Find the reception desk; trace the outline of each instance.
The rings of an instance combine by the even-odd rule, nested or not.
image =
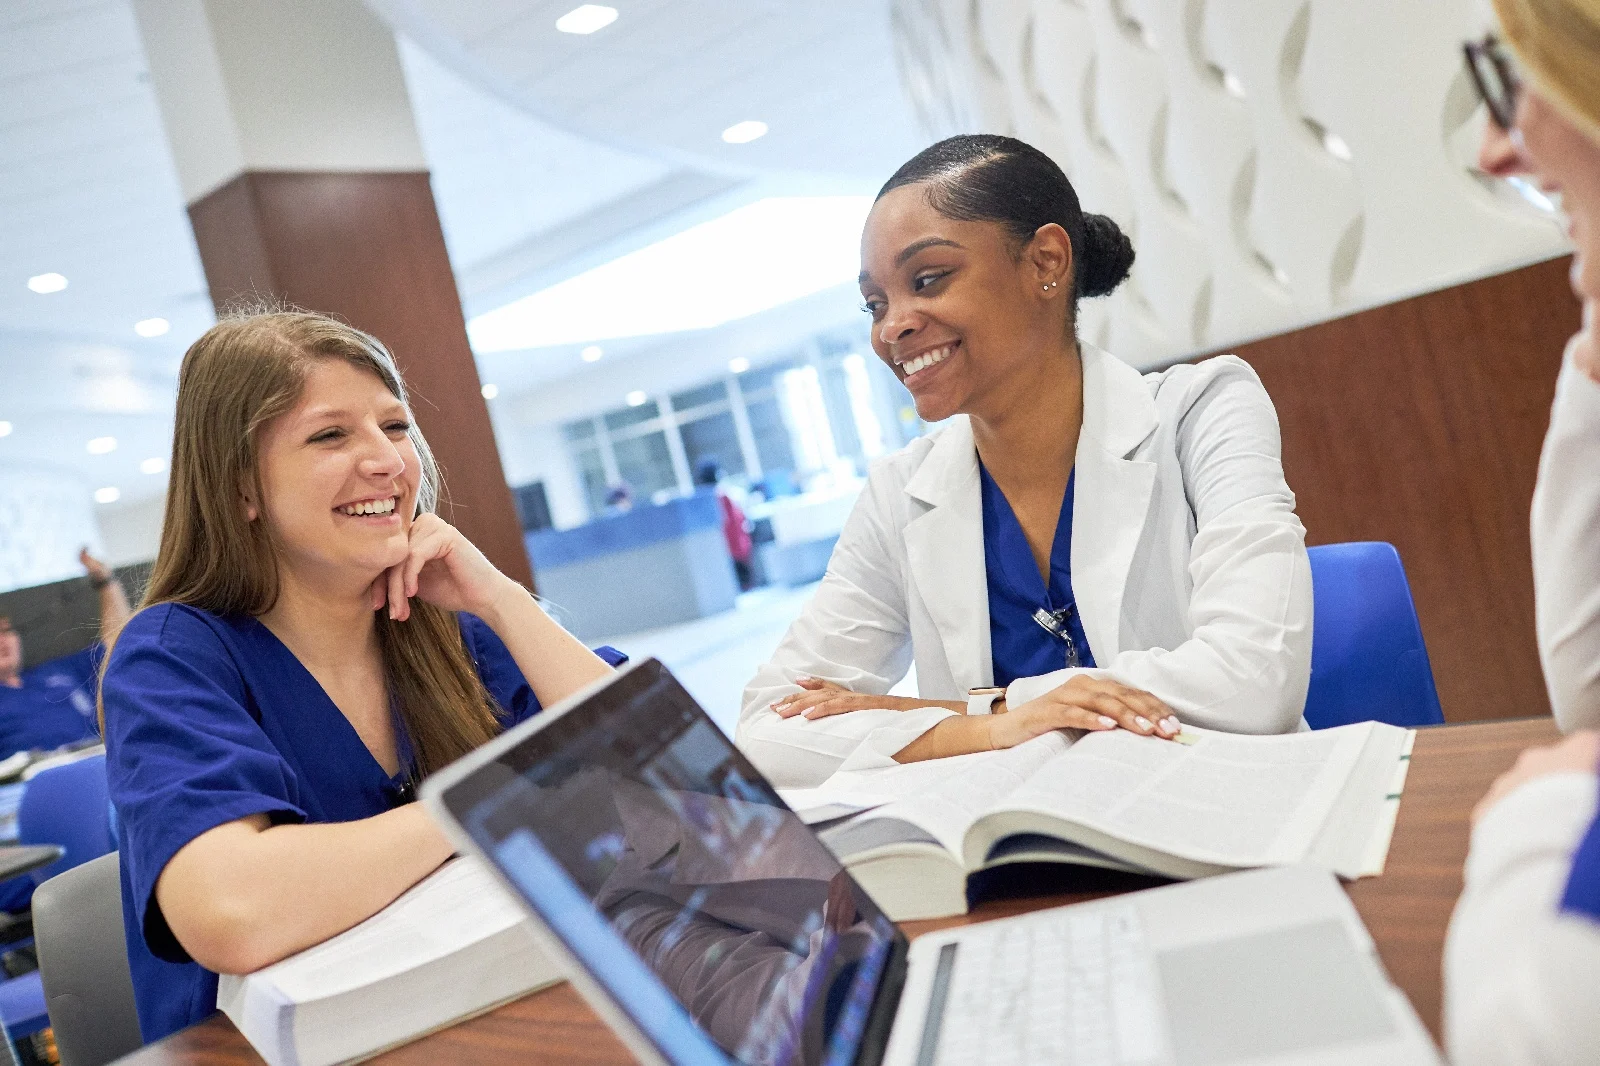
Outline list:
[[[588,641],[680,623],[733,609],[739,589],[723,531],[721,512],[715,493],[707,491],[658,505],[643,504],[623,513],[604,516],[574,529],[533,531],[525,536],[540,595],[552,604],[556,615],[578,638]]]

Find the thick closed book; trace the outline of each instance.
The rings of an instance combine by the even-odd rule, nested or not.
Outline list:
[[[529,917],[475,858],[458,858],[436,871],[368,920],[322,943],[249,975],[221,977],[217,1004],[270,1066],[323,1066],[358,1061],[562,980],[565,976],[538,946]]]
[[[1080,735],[1051,733],[1009,750],[880,770],[837,774],[809,797],[843,808],[881,804],[821,830],[821,837],[886,912],[897,921],[965,914],[969,874],[1024,861],[1079,864],[1185,880],[1249,868],[1308,863],[1350,879],[1382,872],[1414,735],[1411,731],[1372,722],[1314,732],[1266,736],[1236,735],[1189,728],[1174,742],[1117,730]]]

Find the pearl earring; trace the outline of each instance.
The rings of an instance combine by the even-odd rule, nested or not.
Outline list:
[[[1043,291],[1048,292],[1053,289],[1057,287],[1057,282],[1051,282],[1043,286]]]

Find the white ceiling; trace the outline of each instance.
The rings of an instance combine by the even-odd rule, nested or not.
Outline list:
[[[479,313],[763,196],[867,192],[916,147],[915,125],[896,85],[884,0],[830,0],[799,5],[766,0],[619,0],[621,19],[587,38],[558,34],[552,23],[573,4],[502,0],[369,0],[402,33],[401,55],[458,281],[469,314]],[[0,443],[0,467],[58,469],[92,487],[117,486],[124,505],[163,492],[165,476],[138,473],[141,460],[168,453],[177,365],[185,347],[214,321],[129,0],[5,0],[0,5],[0,381],[0,418],[15,427]],[[510,401],[537,385],[592,371],[571,347],[495,355],[479,363]],[[743,147],[722,144],[720,130],[747,117],[769,122],[769,136]],[[27,277],[57,271],[71,282],[63,292],[41,296],[25,288]],[[133,334],[133,322],[156,315],[172,321],[171,333],[148,341]],[[632,350],[645,358],[657,345],[637,340],[610,348],[605,366]],[[119,438],[116,452],[90,456],[84,443],[107,434]],[[820,320],[838,320],[829,301],[808,302]],[[703,360],[684,359],[684,375],[704,376]]]
[[[501,98],[568,129],[685,165],[730,173],[803,172],[856,176],[880,182],[925,142],[900,88],[885,0],[607,0],[621,13],[616,22],[592,35],[562,34],[554,25],[578,0],[366,0],[369,6],[442,62]],[[719,139],[724,128],[753,118],[770,126],[767,136],[746,145],[727,145]]]

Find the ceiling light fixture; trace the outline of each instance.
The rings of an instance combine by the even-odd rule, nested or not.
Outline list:
[[[0,421],[0,437],[4,437],[8,436],[13,432],[14,428],[13,424],[8,421]]]
[[[741,374],[749,370],[751,365],[749,359],[744,357],[736,357],[729,361],[728,367],[731,373],[736,374]]]
[[[859,239],[872,198],[863,196],[769,198],[752,203],[484,314],[468,323],[472,348],[480,354],[594,342],[711,328],[842,285],[853,285],[860,268]],[[783,256],[773,257],[772,249],[783,248]],[[619,304],[617,293],[630,294]]]
[[[1350,162],[1353,158],[1353,154],[1349,145],[1343,138],[1332,132],[1324,130],[1322,141],[1325,149],[1330,155],[1344,162]]]
[[[89,440],[86,444],[86,450],[91,454],[106,454],[117,449],[118,443],[114,436],[103,436]]]
[[[58,273],[50,272],[30,277],[27,282],[27,287],[35,293],[46,294],[58,292],[68,287],[68,278]]]
[[[170,322],[164,318],[154,317],[138,321],[134,325],[134,329],[137,335],[144,338],[154,338],[164,335],[170,331]]]
[[[570,11],[558,19],[555,24],[557,30],[564,33],[580,35],[591,34],[608,26],[618,18],[618,10],[608,6],[592,4],[584,4]]]
[[[492,383],[487,383],[482,386],[481,391],[482,395],[485,400],[494,400],[499,394],[499,389],[497,385]]]
[[[93,497],[96,503],[101,504],[108,504],[116,502],[120,497],[120,490],[112,485],[94,490]]]
[[[629,407],[637,407],[641,406],[647,402],[648,398],[647,394],[641,390],[630,391],[625,398],[626,402]]]
[[[748,120],[734,124],[723,131],[721,137],[728,144],[743,144],[751,142],[763,136],[768,132],[769,128],[766,123],[756,120]]]
[[[592,363],[601,359],[604,353],[602,347],[595,345],[591,345],[584,347],[580,353],[580,358],[587,363]]]
[[[147,475],[152,475],[162,473],[167,468],[167,462],[165,458],[159,457],[151,457],[144,460],[140,463],[140,472]]]

